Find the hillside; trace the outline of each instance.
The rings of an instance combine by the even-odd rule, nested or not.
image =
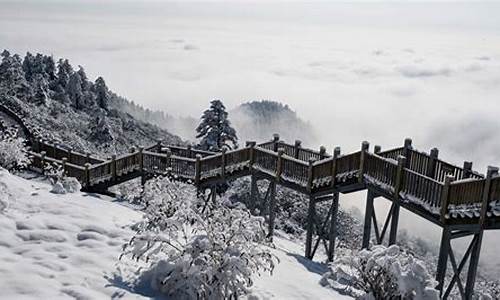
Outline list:
[[[52,186],[40,178],[29,180],[9,174],[6,170],[0,169],[0,238],[0,263],[2,270],[0,277],[0,287],[2,291],[2,297],[13,299],[23,295],[23,299],[55,299],[71,297],[81,299],[101,299],[115,297],[130,299],[147,299],[158,296],[147,286],[140,290],[133,290],[129,286],[135,266],[119,262],[122,245],[128,241],[133,234],[130,228],[133,224],[141,219],[142,213],[119,203],[108,197],[79,193],[60,195],[50,193]],[[247,299],[346,299],[350,299],[320,285],[321,274],[327,270],[324,265],[308,261],[302,258],[302,246],[282,236],[276,238],[276,249],[272,250],[280,260],[272,276],[255,277],[255,283]]]
[[[181,139],[165,130],[136,118],[122,109],[125,103],[130,103],[126,99],[117,95],[108,88],[103,78],[99,77],[94,81],[89,80],[82,66],[75,70],[68,60],[61,59],[56,63],[53,57],[41,54],[33,55],[28,52],[23,59],[17,54],[11,54],[5,50],[2,54],[2,61],[0,65],[0,102],[25,112],[28,117],[28,122],[41,128],[47,138],[69,145],[78,151],[82,152],[86,151],[107,154],[125,152],[132,146],[145,145],[153,143],[160,139],[170,143],[182,143]]]
[[[282,139],[287,141],[292,142],[296,139],[300,139],[304,145],[318,145],[318,140],[312,125],[300,118],[296,112],[291,109],[288,105],[273,101],[266,100],[249,102],[242,104],[229,112],[230,119],[236,129],[241,140],[254,140],[258,141],[269,140],[273,133],[279,133]]]

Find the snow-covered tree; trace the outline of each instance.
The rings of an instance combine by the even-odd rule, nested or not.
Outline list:
[[[82,88],[82,80],[79,73],[75,72],[70,75],[70,76],[67,88],[66,90],[75,109],[81,109],[83,108],[84,96]]]
[[[31,91],[30,86],[26,80],[23,68],[23,62],[21,58],[18,54],[11,55],[9,51],[5,50],[1,53],[2,60],[0,66],[0,90],[6,92],[6,94],[24,99],[29,97],[31,95]]]
[[[109,106],[110,97],[109,95],[109,91],[103,78],[102,77],[98,77],[95,82],[94,88],[96,93],[97,98],[96,99],[98,106],[103,109],[108,110]]]
[[[17,132],[12,129],[8,129],[0,132],[0,167],[4,168],[8,170],[18,170],[24,168],[28,165],[30,161],[28,156],[26,152],[27,148],[25,144],[25,140],[17,136]]]
[[[237,148],[237,138],[235,129],[231,125],[224,104],[219,100],[212,100],[209,109],[205,110],[201,118],[201,122],[196,129],[197,134],[196,137],[201,139],[199,145],[203,149],[213,151],[219,151],[224,148],[229,149]]]
[[[411,299],[434,300],[439,299],[439,293],[434,287],[438,284],[427,270],[424,263],[403,251],[396,244],[389,247],[381,246],[375,246],[370,250],[362,250],[358,252],[354,250],[346,251],[337,256],[336,260],[332,263],[330,271],[326,273],[321,280],[321,284],[325,286],[329,286],[344,293],[350,294],[360,299]]]
[[[143,259],[149,263],[149,270],[142,273],[136,284],[142,286],[147,282],[156,290],[174,299],[235,299],[239,296],[246,293],[248,288],[253,284],[252,277],[255,273],[273,271],[275,258],[262,244],[265,240],[262,218],[253,217],[244,206],[233,206],[228,200],[216,205],[202,202],[196,195],[195,189],[184,184],[172,183],[164,178],[145,186],[145,192],[147,203],[144,220],[135,227],[137,233],[124,249],[124,255],[139,260]]]

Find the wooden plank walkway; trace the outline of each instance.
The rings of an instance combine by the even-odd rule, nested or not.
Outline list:
[[[62,166],[67,176],[75,177],[82,185],[84,190],[102,192],[113,186],[135,178],[162,174],[194,184],[200,190],[212,188],[217,184],[233,179],[252,175],[252,197],[256,180],[266,179],[271,182],[269,189],[274,189],[278,184],[310,196],[306,256],[312,258],[320,241],[313,247],[315,203],[327,199],[332,200],[330,239],[330,245],[324,244],[330,259],[333,258],[336,219],[335,215],[338,205],[338,193],[349,193],[368,189],[363,247],[369,247],[372,235],[371,230],[373,222],[377,244],[382,242],[389,227],[389,244],[395,243],[400,206],[442,227],[443,232],[437,276],[444,298],[459,280],[461,270],[453,270],[458,277],[445,290],[444,279],[448,257],[454,257],[451,251],[450,240],[458,236],[474,235],[472,250],[463,258],[470,263],[466,289],[459,288],[463,297],[469,300],[474,283],[483,230],[500,228],[500,179],[497,168],[489,168],[487,177],[472,170],[472,163],[466,161],[462,168],[438,159],[438,149],[432,149],[429,154],[413,149],[410,139],[405,140],[403,147],[382,151],[378,145],[370,152],[368,142],[363,142],[360,151],[340,155],[340,148],[335,148],[333,155],[327,154],[324,147],[317,151],[301,147],[300,140],[292,144],[283,143],[276,134],[271,141],[259,144],[248,142],[244,148],[216,153],[180,146],[156,144],[143,148],[132,148],[129,153],[107,159],[102,159],[92,155],[75,152],[68,148],[47,141],[31,132],[34,128],[24,125],[23,119],[10,109],[0,105],[1,110],[11,116],[15,116],[28,136],[31,148],[32,168],[42,172],[46,164],[57,164]],[[374,197],[384,197],[393,203],[381,232],[377,222],[373,204]],[[269,201],[270,223],[269,230],[272,235],[274,215],[274,192],[271,190]]]

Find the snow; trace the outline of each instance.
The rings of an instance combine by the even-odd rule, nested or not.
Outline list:
[[[10,174],[4,170],[0,170],[0,191],[3,196],[0,199],[4,208],[0,215],[0,288],[5,299],[56,299],[63,298],[98,299],[109,298],[120,289],[113,287],[105,277],[115,271],[115,265],[121,252],[121,245],[128,241],[133,232],[125,227],[141,217],[140,213],[111,202],[110,198],[79,193],[61,195],[50,193],[51,187],[48,183],[37,181],[29,181]]]
[[[329,288],[323,287],[319,283],[323,275],[328,269],[327,265],[308,260],[304,256],[304,251],[302,247],[296,243],[284,237],[276,236],[273,240],[276,246],[273,253],[279,258],[280,262],[274,271],[272,276],[268,274],[264,274],[255,280],[254,286],[251,293],[248,297],[249,300],[256,299],[252,297],[258,297],[258,299],[350,299],[353,298],[341,295]]]
[[[123,243],[127,243],[134,232],[128,227],[142,218],[142,213],[120,204],[109,197],[83,193],[54,194],[50,192],[52,186],[41,179],[29,180],[13,175],[0,168],[0,283],[1,297],[8,299],[106,299],[118,296],[128,299],[138,299],[146,297],[128,289],[117,269],[117,265]],[[281,261],[274,270],[273,276],[266,274],[256,278],[248,299],[351,299],[319,284],[322,275],[327,269],[326,265],[309,261],[303,257],[303,245],[281,237],[275,237],[276,249],[272,250]],[[119,264],[123,275],[132,270],[134,266]]]

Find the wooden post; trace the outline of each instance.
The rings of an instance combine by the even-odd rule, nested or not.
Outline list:
[[[247,141],[246,143],[249,148],[249,163],[250,167],[252,167],[255,161],[255,150],[256,142],[254,141]]]
[[[396,179],[394,190],[393,201],[394,204],[391,219],[391,225],[389,239],[389,245],[395,244],[396,240],[398,226],[400,206],[399,200],[400,196],[399,195],[401,190],[403,186],[404,175],[403,171],[406,163],[406,158],[403,156],[398,156],[397,160],[398,160]]]
[[[280,138],[279,134],[275,133],[274,135],[273,133],[273,139],[272,141],[274,142],[273,147],[273,151],[276,152],[278,151],[279,142]]]
[[[90,159],[91,155],[89,152],[86,152],[86,163],[90,163],[91,161],[91,157]]]
[[[473,294],[478,265],[482,243],[485,220],[486,220],[488,207],[491,199],[490,198],[491,187],[493,178],[498,176],[499,169],[496,167],[488,166],[485,184],[484,185],[484,189],[482,193],[482,204],[480,217],[479,222],[480,227],[479,232],[475,234],[476,242],[471,253],[466,282],[465,293],[467,299],[471,299]]]
[[[158,142],[157,143],[156,148],[158,153],[161,153],[162,145],[162,140],[160,139],[156,141]]]
[[[301,141],[299,140],[295,140],[294,149],[294,158],[298,159],[299,157],[299,155],[301,147]]]
[[[72,163],[72,154],[73,150],[70,146],[70,148],[68,148],[67,153],[68,153],[68,157],[67,157],[69,162]]]
[[[41,151],[40,155],[41,157],[41,167],[42,173],[44,176],[45,172],[45,161],[46,153],[45,151]]]
[[[406,159],[404,167],[409,168],[410,168],[411,163],[412,145],[412,139],[410,138],[406,138],[404,142],[404,150],[403,155]]]
[[[363,177],[364,173],[364,169],[366,152],[367,152],[369,148],[369,144],[367,141],[363,141],[361,146],[360,159],[359,173],[358,178],[358,182],[360,183],[364,182],[364,178]]]
[[[312,189],[313,181],[313,169],[314,159],[310,158],[308,162],[309,163],[308,172],[308,178],[307,187],[306,187],[308,192],[311,193]]]
[[[498,167],[488,166],[485,183],[484,186],[482,194],[482,203],[479,224],[480,222],[481,229],[482,227],[483,229],[485,220],[486,220],[488,207],[490,202],[490,200],[496,200],[494,199],[490,199],[490,196],[491,186],[493,178],[498,176],[499,171]]]
[[[258,196],[259,195],[257,183],[257,179],[256,175],[252,173],[251,177],[250,204],[249,206],[251,213],[255,213],[256,204]]]
[[[192,146],[189,144],[186,149],[187,149],[187,157],[190,158],[192,157]]]
[[[85,184],[86,188],[89,188],[90,186],[90,163],[87,163],[84,165],[85,169]]]
[[[330,218],[329,240],[329,244],[327,256],[329,262],[332,262],[334,257],[335,249],[335,243],[337,235],[337,227],[336,229],[337,222],[337,218],[339,202],[339,193],[334,191],[333,195],[332,206],[333,204],[331,219]]]
[[[319,152],[321,160],[323,157],[325,157],[326,153],[326,148],[323,146],[321,146]]]
[[[275,218],[276,202],[275,197],[276,199],[276,181],[271,181],[270,184],[271,192],[270,190],[269,209],[269,223],[268,234],[268,238],[272,241],[273,236],[274,232],[274,222]]]
[[[315,208],[315,197],[312,195],[310,195],[309,205],[308,212],[307,221],[306,242],[305,253],[305,257],[309,259],[312,259],[312,248],[313,232],[314,228]]]
[[[454,177],[451,175],[446,175],[445,180],[441,195],[441,201],[440,199],[441,204],[440,213],[440,219],[443,224],[447,223],[446,222],[446,214],[448,210],[449,198],[448,194],[449,195],[450,184],[454,181]]]
[[[437,148],[433,148],[430,152],[426,175],[427,177],[434,178],[435,176],[436,160],[437,162],[439,151]]]
[[[142,173],[144,171],[144,167],[143,152],[144,148],[143,147],[139,147],[138,155],[139,167],[139,171]]]
[[[64,156],[61,160],[62,164],[63,174],[66,175],[67,175],[67,163],[68,159],[65,157]]]
[[[196,155],[195,168],[195,185],[198,186],[199,186],[201,177],[201,160],[202,156],[199,154]]]
[[[167,147],[166,150],[166,167],[169,168],[171,167],[171,158],[172,154],[171,149]]]
[[[473,163],[469,161],[464,161],[463,166],[463,178],[470,178],[472,174],[472,167]]]
[[[117,175],[116,162],[116,154],[113,154],[111,157],[111,166],[112,180],[114,183],[117,179]]]
[[[379,145],[375,145],[374,148],[374,153],[376,154],[380,154],[381,150],[381,146]]]
[[[449,252],[450,249],[451,231],[448,226],[444,226],[442,230],[442,235],[440,245],[436,275],[436,280],[438,284],[436,288],[438,291],[439,289],[441,296],[443,292],[444,282],[446,276],[446,272]]]
[[[331,172],[332,176],[331,185],[332,189],[335,185],[335,184],[337,173],[337,160],[341,153],[341,148],[339,147],[335,147],[334,150],[332,160],[332,165]]]
[[[221,155],[221,175],[223,179],[225,176],[226,160],[226,148],[222,148]]]
[[[369,190],[368,189],[367,196],[364,224],[363,237],[362,248],[364,249],[368,249],[370,243],[371,233],[372,217],[374,209],[374,199],[375,197],[373,192]]]
[[[283,162],[283,158],[282,157],[284,153],[284,149],[280,148],[278,151],[278,156],[276,170],[276,181],[279,182],[280,180],[281,175],[283,166],[282,167]]]

